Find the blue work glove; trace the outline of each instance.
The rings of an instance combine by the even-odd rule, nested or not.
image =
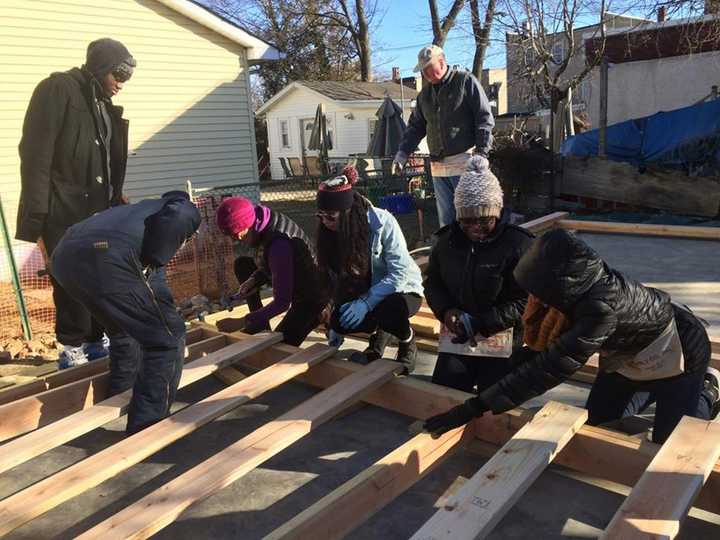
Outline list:
[[[344,336],[338,333],[331,329],[328,333],[328,346],[338,348],[343,344],[344,340]]]
[[[369,306],[365,300],[359,298],[353,301],[343,304],[340,308],[340,322],[343,327],[349,329],[355,329],[364,320],[370,310]]]
[[[463,311],[459,317],[459,321],[461,324],[464,331],[462,335],[457,335],[457,337],[453,338],[452,342],[458,344],[465,343],[469,341],[471,347],[477,346],[477,342],[475,340],[475,336],[476,330],[473,328],[472,317],[468,314]]]

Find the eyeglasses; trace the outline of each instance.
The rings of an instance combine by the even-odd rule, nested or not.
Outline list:
[[[323,221],[327,221],[334,222],[338,220],[339,218],[339,213],[337,214],[321,212],[316,213],[317,218]]]
[[[458,218],[459,223],[464,226],[470,226],[477,225],[486,227],[490,227],[495,224],[497,218],[493,217],[472,217],[470,218]]]

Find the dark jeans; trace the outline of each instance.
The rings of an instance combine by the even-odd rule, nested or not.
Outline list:
[[[53,288],[53,301],[56,309],[55,324],[55,331],[57,340],[60,344],[77,347],[86,342],[100,342],[104,332],[104,328],[85,306],[68,293],[51,274],[50,278]],[[64,233],[64,229],[48,228],[43,232],[43,241],[49,256],[53,253]]]
[[[692,373],[666,379],[642,382],[631,380],[617,373],[609,373],[599,372],[592,387],[586,406],[589,412],[588,425],[598,425],[639,413],[654,402],[656,406],[652,439],[657,443],[663,443],[669,436],[683,415],[709,420],[711,404],[708,396],[702,395],[704,373]]]
[[[512,370],[512,363],[509,358],[491,357],[478,357],[466,355],[461,355],[443,352],[439,353],[432,377],[433,383],[461,390],[467,392],[474,392],[477,385],[477,393],[487,389],[501,379]]]
[[[127,249],[113,249],[114,242],[110,240],[108,249],[99,249],[93,246],[93,239],[82,238],[76,239],[65,239],[59,246],[53,258],[53,266],[56,277],[68,293],[85,305],[93,315],[106,327],[110,340],[110,393],[115,394],[133,387],[133,393],[128,412],[127,433],[134,433],[166,417],[174,400],[182,372],[185,343],[185,324],[177,313],[163,270],[154,272],[147,281],[141,277],[140,269]]]
[[[318,326],[321,314],[326,305],[321,291],[306,291],[305,297],[317,299],[319,301],[293,300],[290,308],[281,322],[275,330],[283,334],[283,341],[289,345],[298,346],[302,343],[312,330]],[[239,283],[245,282],[257,269],[254,260],[248,257],[238,257],[234,264],[235,275]],[[250,312],[260,310],[263,306],[259,291],[247,297],[247,302]],[[295,276],[294,282],[299,286],[303,286],[311,280],[302,280],[302,276]],[[266,329],[270,329],[268,324]]]
[[[710,346],[705,329],[693,315],[676,307],[674,311],[683,353],[686,372],[675,377],[651,381],[633,381],[617,373],[599,372],[592,387],[586,406],[589,413],[588,424],[597,425],[640,413],[653,403],[656,404],[653,433],[653,442],[663,443],[669,436],[683,415],[709,420],[711,416],[712,398],[703,392],[703,384],[705,372],[710,361]]]
[[[355,329],[345,329],[340,323],[340,308],[344,302],[352,301],[348,299],[336,304],[330,320],[330,327],[341,335],[355,332],[364,333],[374,333],[378,328],[394,336],[400,340],[408,339],[411,335],[411,330],[409,319],[419,311],[422,300],[419,295],[411,293],[393,293],[384,298],[373,310],[369,312],[363,321]]]

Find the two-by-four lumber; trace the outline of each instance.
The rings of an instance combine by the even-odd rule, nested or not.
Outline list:
[[[720,424],[685,416],[679,423],[657,454],[605,530],[601,538],[607,540],[622,538],[626,540],[672,539],[678,534],[681,522],[685,517],[720,456]]]
[[[587,420],[587,410],[551,401],[546,404],[529,423],[524,426],[476,473],[465,483],[458,494],[454,496],[440,509],[412,536],[412,540],[437,540],[441,539],[470,540],[487,536],[502,518]]]
[[[67,384],[81,380],[107,371],[109,367],[109,361],[107,357],[78,366],[58,371],[29,382],[12,386],[0,391],[0,405],[7,403]],[[186,344],[189,345],[201,340],[203,332],[201,328],[191,328],[186,335]]]
[[[671,225],[647,224],[589,221],[575,220],[559,220],[556,225],[560,228],[578,231],[601,233],[630,234],[648,236],[659,236],[711,240],[720,240],[720,227],[683,226]]]
[[[607,429],[584,425],[553,462],[575,470],[631,487],[641,476],[658,450],[659,445]],[[409,416],[422,419],[445,412],[474,395],[412,378],[400,378],[390,382],[382,391],[372,392],[362,398],[365,402]],[[484,416],[476,421],[476,434],[481,440],[500,446],[508,441],[530,418],[523,409],[518,408],[501,414]],[[349,362],[330,359],[297,379],[315,387],[326,388],[358,370],[360,366]],[[720,493],[720,463],[714,467],[704,488],[698,497],[695,506],[714,513],[720,513],[720,498],[715,494]],[[240,365],[253,369],[261,369],[297,349],[281,343],[242,361]],[[227,339],[238,339],[229,335]]]
[[[5,471],[62,444],[63,444],[123,415],[132,397],[132,388],[103,401],[93,406],[73,414],[9,442],[1,447],[0,458],[0,473]],[[183,370],[179,386],[181,388],[199,380],[204,377],[253,353],[279,342],[282,338],[282,334],[272,333],[252,336],[240,342],[233,344],[187,364]]]
[[[564,219],[569,216],[568,212],[556,212],[549,214],[521,224],[520,226],[534,233],[541,233],[548,229],[556,227],[559,221]]]
[[[0,406],[0,416],[3,420],[0,424],[0,442],[52,423],[71,414],[91,407],[107,398],[108,390],[109,373],[105,369],[101,373],[32,395]],[[212,335],[203,340],[189,345],[186,349],[186,362],[199,358],[205,354],[219,350],[226,344],[227,339],[218,335]]]
[[[164,448],[180,438],[246,402],[286,382],[332,355],[337,350],[320,344],[315,344],[199,402],[190,406],[159,422],[23,490],[0,502],[0,535],[4,535],[45,512],[112,477]]]
[[[355,402],[368,392],[375,389],[394,378],[394,373],[401,371],[399,364],[383,360],[379,360],[363,367],[360,371],[319,393],[287,413],[255,430],[250,434],[151,493],[78,537],[82,539],[146,538],[173,522],[188,506],[222,489],[295,442],[332,417],[345,407]]]
[[[330,493],[267,536],[262,540],[303,540],[311,538],[330,540],[343,538],[426,475],[433,467],[451,455],[468,433],[472,436],[470,425],[449,431],[436,439],[425,433],[417,435]]]

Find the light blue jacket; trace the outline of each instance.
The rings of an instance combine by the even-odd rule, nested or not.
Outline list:
[[[386,210],[371,206],[368,210],[368,219],[370,231],[371,287],[363,298],[368,304],[372,311],[384,298],[393,293],[415,293],[422,296],[423,292],[421,271],[409,254],[404,236],[400,227],[394,216]]]

